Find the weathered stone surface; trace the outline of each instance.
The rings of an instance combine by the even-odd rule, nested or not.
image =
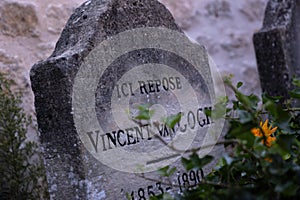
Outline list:
[[[34,32],[38,23],[38,20],[34,6],[30,4],[24,4],[16,2],[9,2],[5,1],[0,3],[0,29],[3,35],[4,34],[14,36],[30,36],[34,35]]]
[[[297,3],[295,13],[295,24],[296,22],[294,29],[295,27],[295,31],[296,37],[295,42],[293,47],[294,51],[293,56],[294,59],[293,62],[295,66],[296,70],[296,74],[299,78],[300,74],[300,1],[298,0]]]
[[[253,39],[256,51],[257,62],[263,91],[271,95],[275,95],[282,96],[286,98],[288,97],[288,90],[291,89],[291,79],[295,76],[299,75],[300,65],[299,60],[297,60],[300,51],[299,44],[299,36],[298,36],[300,20],[298,11],[300,6],[300,2],[292,0],[270,0],[266,9],[263,27],[259,32],[255,34]]]
[[[141,27],[163,27],[175,30],[180,31],[170,14],[163,5],[153,0],[138,1],[136,0],[115,0],[111,1],[103,0],[97,0],[95,1],[88,1],[75,11],[69,20],[57,44],[54,52],[48,59],[33,66],[30,75],[31,75],[32,87],[35,94],[35,104],[41,140],[44,150],[48,180],[50,186],[50,192],[52,199],[119,199],[121,192],[124,196],[125,191],[119,191],[126,183],[115,179],[121,179],[114,170],[104,172],[104,168],[93,158],[87,153],[80,141],[74,126],[72,111],[72,86],[77,71],[83,60],[94,47],[107,38],[123,31]],[[110,184],[108,184],[112,181],[119,184],[114,187]],[[141,180],[134,180],[133,181],[138,182]],[[86,163],[90,164],[88,167]]]

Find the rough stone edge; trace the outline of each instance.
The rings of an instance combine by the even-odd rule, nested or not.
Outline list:
[[[288,90],[291,89],[291,81],[297,70],[295,66],[296,64],[295,56],[293,51],[296,49],[293,39],[295,39],[296,31],[294,26],[296,18],[295,9],[296,11],[297,2],[293,0],[270,0],[267,5],[262,29],[258,32],[254,34],[253,39],[257,61],[258,68],[262,89],[263,91],[270,95],[281,96],[288,99]]]

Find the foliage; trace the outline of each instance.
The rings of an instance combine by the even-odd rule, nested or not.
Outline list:
[[[26,141],[26,135],[27,129],[32,120],[27,117],[21,107],[21,92],[12,92],[11,88],[13,81],[7,79],[4,75],[0,73],[0,195],[1,199],[10,199],[14,200],[18,199],[42,199],[44,195],[43,193],[44,173],[42,165],[38,157],[37,144],[33,142]]]
[[[281,97],[271,97],[267,95],[263,95],[261,99],[254,95],[245,95],[238,89],[244,84],[238,83],[235,87],[229,78],[225,78],[225,82],[233,91],[235,95],[235,99],[227,103],[227,111],[226,118],[228,119],[229,127],[224,141],[218,143],[226,146],[227,151],[218,162],[212,171],[203,177],[201,181],[196,188],[192,188],[174,196],[171,199],[189,200],[210,199],[214,200],[239,199],[300,199],[300,109],[295,107],[296,103],[300,98],[300,80],[295,79],[294,84],[296,89],[290,92],[292,99],[283,103]],[[212,159],[211,155],[203,158],[199,158],[198,154],[194,153],[188,158],[182,158],[182,163],[186,170],[199,169],[208,164]],[[152,197],[152,199],[170,199],[170,194],[167,196]],[[168,168],[161,170],[159,174],[168,175]]]

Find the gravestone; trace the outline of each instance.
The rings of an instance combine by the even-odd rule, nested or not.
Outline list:
[[[221,134],[224,120],[211,117],[206,113],[212,109],[218,95],[225,95],[220,78],[204,47],[190,41],[177,26],[168,10],[156,0],[94,0],[85,3],[75,10],[64,29],[53,53],[49,58],[34,65],[30,73],[35,99],[35,105],[41,142],[44,152],[44,156],[51,199],[149,199],[151,195],[169,192],[174,194],[195,186],[201,179],[201,171],[194,170],[186,171],[180,166],[180,156],[186,156],[185,151],[192,148],[203,147],[198,153],[200,157],[223,148],[213,148]],[[161,178],[156,170],[168,165],[178,168],[170,178]],[[169,118],[181,116],[181,121],[173,126],[167,126]]]
[[[284,98],[288,98],[288,91],[292,88],[291,83],[292,78],[300,75],[300,0],[270,0],[267,5],[264,18],[263,27],[259,32],[254,34],[254,42],[261,83],[263,91],[270,95],[279,96],[283,96]]]

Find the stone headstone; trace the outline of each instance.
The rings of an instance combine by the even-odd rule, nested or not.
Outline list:
[[[205,145],[209,146],[198,152],[201,157],[215,150],[214,145],[220,136],[223,126],[223,119],[213,119],[207,115],[206,110],[211,110],[215,102],[216,93],[223,91],[224,87],[216,87],[220,80],[218,76],[212,76],[215,72],[212,61],[208,56],[204,47],[191,42],[176,25],[172,16],[164,6],[155,0],[96,0],[86,2],[73,13],[64,29],[53,53],[49,58],[34,65],[30,73],[35,99],[35,105],[41,141],[43,148],[50,194],[52,199],[148,199],[151,195],[169,192],[176,193],[190,187],[194,187],[201,179],[201,172],[196,170],[186,171],[180,166],[180,157],[185,155],[184,150]],[[167,165],[178,167],[174,175],[168,179],[162,179],[156,170]],[[171,128],[166,125],[168,116],[178,116],[182,114],[181,121]],[[153,111],[152,119],[144,118]]]
[[[300,34],[299,36],[300,28],[300,0],[270,0],[267,5],[264,18],[263,27],[259,32],[255,34],[253,39],[254,41],[258,67],[262,87],[263,91],[270,95],[279,96],[283,96],[284,98],[288,98],[288,90],[292,88],[291,83],[291,79],[295,76],[300,76]]]

